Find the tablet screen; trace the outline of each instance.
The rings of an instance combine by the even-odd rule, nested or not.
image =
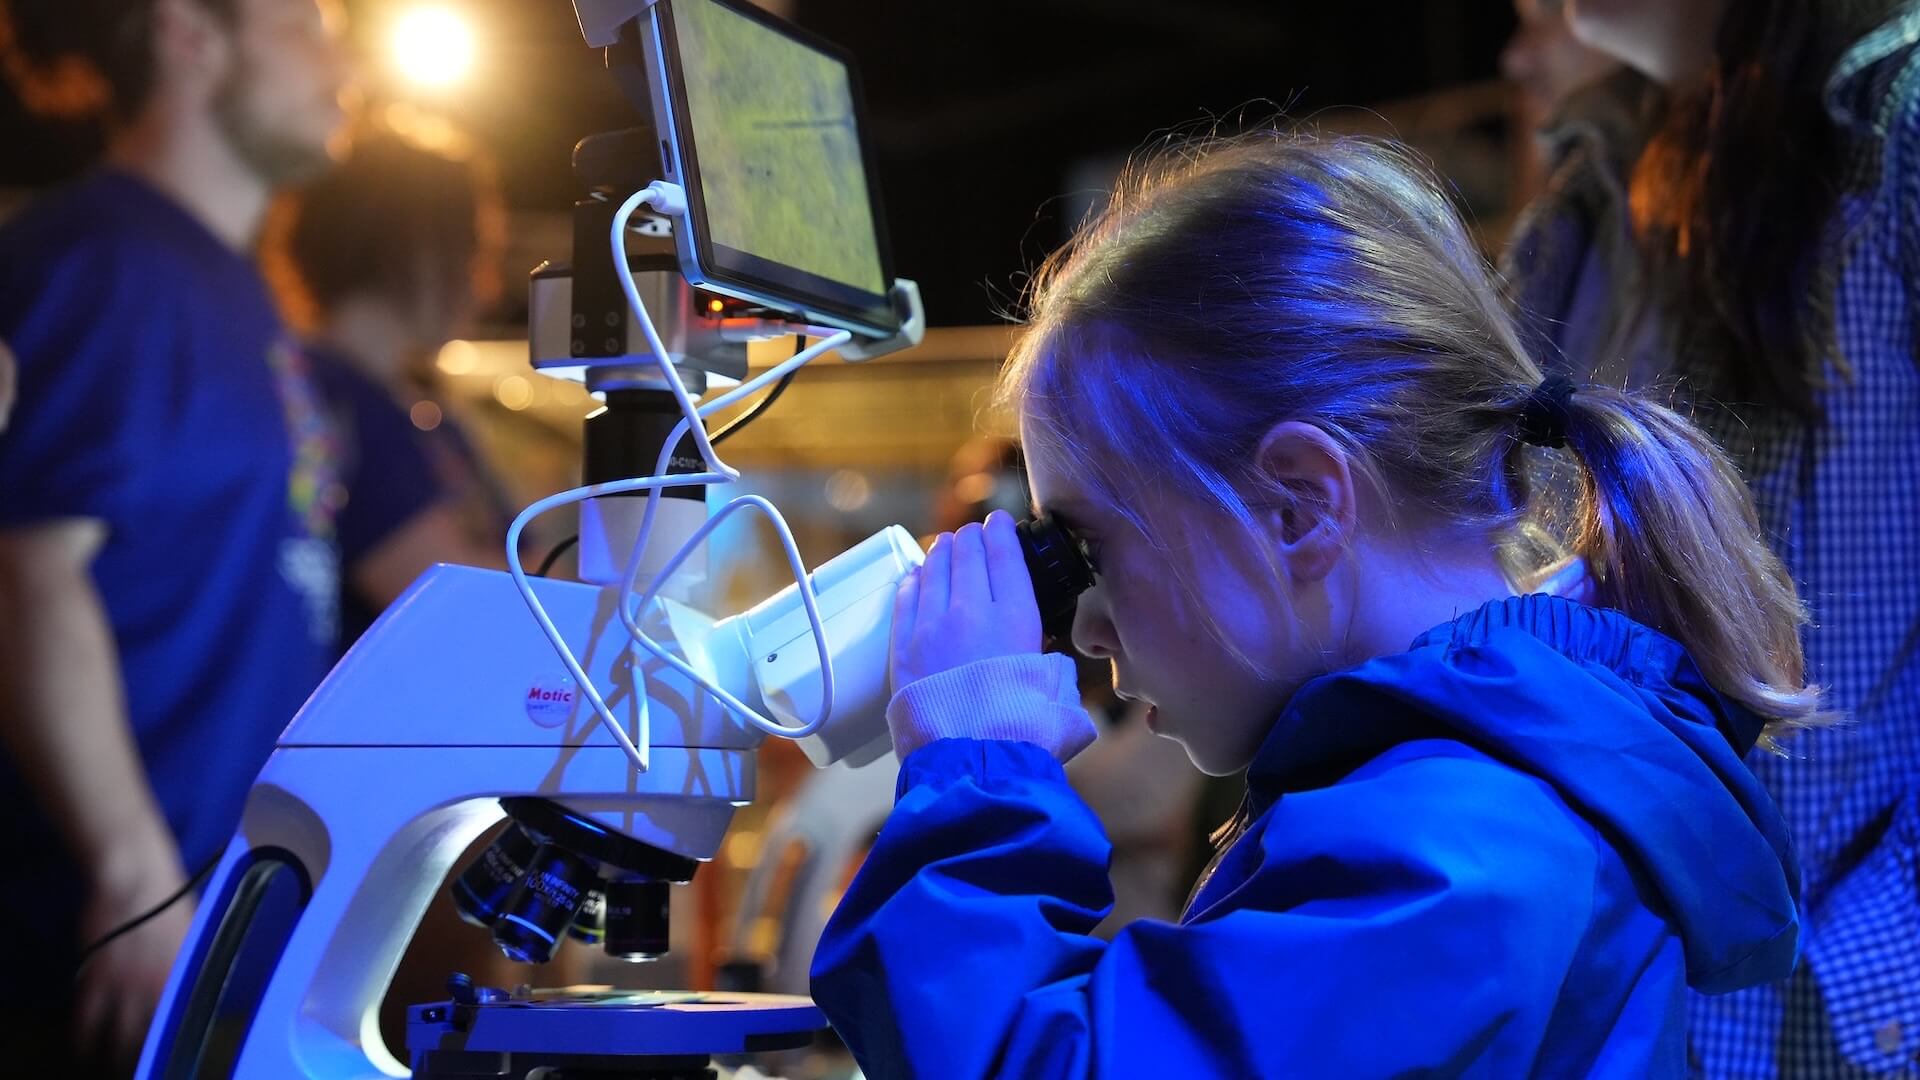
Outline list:
[[[670,6],[681,116],[678,129],[683,157],[690,166],[699,243],[711,271],[742,276],[777,288],[794,290],[852,313],[886,308],[887,269],[859,126],[854,77],[846,60],[716,0],[673,0]]]

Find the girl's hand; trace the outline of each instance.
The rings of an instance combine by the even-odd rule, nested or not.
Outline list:
[[[892,679],[895,692],[919,680],[982,659],[1041,652],[1041,623],[1033,588],[1012,516],[997,510],[982,524],[968,524],[956,532],[938,536],[921,567],[907,576],[897,592],[892,633]]]

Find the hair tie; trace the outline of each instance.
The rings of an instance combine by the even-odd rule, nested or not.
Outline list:
[[[1518,425],[1518,437],[1527,444],[1552,449],[1565,448],[1571,409],[1570,399],[1577,389],[1576,385],[1564,376],[1556,374],[1547,378],[1529,393],[1521,404]]]

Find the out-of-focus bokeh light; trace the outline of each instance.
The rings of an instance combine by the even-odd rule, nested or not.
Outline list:
[[[534,386],[528,378],[518,375],[509,375],[497,380],[494,390],[496,400],[505,407],[514,411],[524,410],[534,403]]]
[[[443,421],[443,411],[434,401],[423,399],[414,403],[409,411],[410,420],[418,430],[425,432],[437,429]]]
[[[435,5],[411,8],[399,14],[394,21],[390,37],[390,55],[396,70],[409,82],[428,88],[444,88],[460,82],[472,68],[475,54],[475,34],[469,19],[455,8]]]
[[[442,372],[452,375],[464,375],[476,370],[480,358],[478,349],[471,341],[455,340],[449,342],[442,347],[437,356],[437,366]]]
[[[840,470],[829,476],[825,486],[825,492],[828,503],[835,509],[844,513],[850,513],[865,507],[871,500],[873,493],[871,483],[863,473],[853,470]]]

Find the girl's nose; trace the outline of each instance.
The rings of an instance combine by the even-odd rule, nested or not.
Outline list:
[[[1102,587],[1097,583],[1079,596],[1070,635],[1074,648],[1084,656],[1097,659],[1111,659],[1118,650],[1117,636],[1106,611]]]

